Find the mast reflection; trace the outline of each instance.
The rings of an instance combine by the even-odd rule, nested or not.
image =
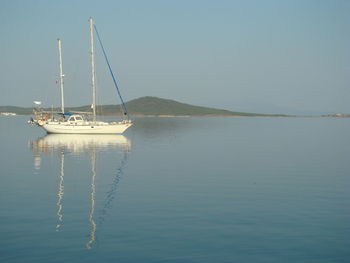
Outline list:
[[[96,189],[95,185],[96,175],[96,153],[95,149],[94,149],[91,156],[91,173],[92,171],[91,178],[91,195],[90,193],[91,199],[91,204],[89,216],[89,220],[91,228],[90,235],[90,240],[86,243],[86,247],[87,249],[91,249],[92,244],[95,240],[96,224],[94,220],[95,202],[95,197]]]
[[[68,153],[79,154],[87,153],[90,155],[91,171],[90,204],[90,209],[88,219],[90,226],[90,230],[89,239],[85,245],[87,249],[92,249],[95,240],[95,236],[97,225],[94,218],[96,199],[96,184],[95,184],[97,175],[96,166],[96,156],[98,151],[108,148],[115,148],[122,149],[123,157],[111,184],[111,188],[107,193],[104,206],[101,210],[100,223],[104,222],[104,217],[107,213],[107,209],[111,207],[120,178],[123,173],[123,169],[126,163],[128,154],[131,147],[131,143],[124,135],[93,135],[59,134],[50,134],[29,143],[34,156],[34,163],[35,169],[40,169],[41,159],[41,155],[47,155],[57,153],[59,153],[60,159],[60,168],[57,193],[56,212],[57,219],[56,230],[58,233],[61,229],[63,224],[63,217],[64,180],[65,174],[64,166],[65,156]]]
[[[61,226],[63,222],[63,217],[62,210],[63,206],[62,205],[62,201],[64,193],[64,152],[65,151],[61,150],[60,155],[60,177],[58,191],[57,195],[57,199],[58,199],[56,204],[57,206],[57,213],[56,213],[58,220],[58,222],[56,226],[56,230],[57,232],[60,231]]]

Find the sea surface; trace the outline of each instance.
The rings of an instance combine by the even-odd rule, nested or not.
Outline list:
[[[279,262],[350,262],[350,119],[338,118],[135,118],[135,125],[122,135],[47,135],[39,128],[26,123],[28,117],[4,117],[0,117],[0,262],[76,262],[214,262],[265,263]]]

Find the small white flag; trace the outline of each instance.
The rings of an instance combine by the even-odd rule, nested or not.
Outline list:
[[[33,104],[40,105],[43,103],[41,101],[32,101],[35,103]]]

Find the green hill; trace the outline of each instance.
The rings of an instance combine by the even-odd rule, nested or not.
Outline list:
[[[134,116],[283,116],[281,115],[269,115],[252,113],[236,112],[220,109],[196,106],[171,100],[148,96],[132,100],[126,103],[129,115]],[[99,115],[121,115],[121,105],[97,105],[97,111]],[[32,112],[32,108],[25,108],[10,106],[0,106],[0,112],[13,112],[22,115],[30,115]],[[79,107],[67,107],[65,111],[80,111],[91,112],[90,106],[83,106]],[[57,107],[54,111],[60,111]],[[51,111],[48,107],[46,110]]]
[[[142,97],[128,102],[127,101],[126,105],[131,115],[159,115],[182,116],[233,116],[231,115],[250,116],[255,114],[237,112],[233,112],[226,110],[203,107],[182,103],[173,100],[163,99],[155,97]]]

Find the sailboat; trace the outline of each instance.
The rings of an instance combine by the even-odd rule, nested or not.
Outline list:
[[[100,38],[96,27],[92,18],[89,19],[90,31],[90,45],[91,67],[92,98],[92,112],[87,113],[79,112],[65,112],[64,103],[64,97],[63,80],[64,76],[62,66],[61,40],[58,38],[59,67],[59,77],[61,96],[61,111],[59,114],[59,118],[55,118],[41,109],[35,109],[34,111],[35,118],[31,119],[30,123],[36,124],[48,133],[65,134],[121,134],[133,124],[129,118],[125,104],[122,98],[112,70]],[[123,114],[126,118],[118,122],[114,122],[98,121],[96,118],[96,85],[95,62],[94,35],[94,28],[96,33],[108,66],[121,101],[122,102]]]

